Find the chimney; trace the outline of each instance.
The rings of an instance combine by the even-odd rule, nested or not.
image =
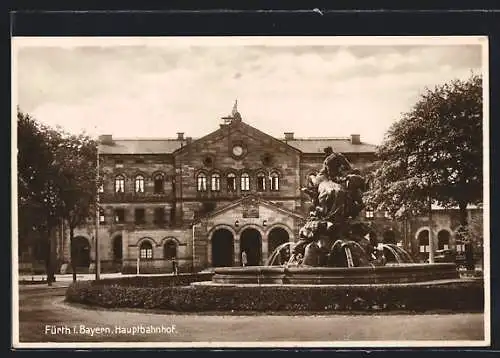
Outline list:
[[[184,140],[184,133],[182,132],[177,132],[177,139],[180,140]]]
[[[360,135],[358,134],[351,134],[351,144],[356,145],[361,144],[361,142]]]
[[[294,140],[294,132],[284,132],[285,138],[286,141],[290,140]]]
[[[112,135],[107,134],[105,135],[100,135],[98,139],[101,144],[106,145],[113,145],[114,142],[113,141]]]

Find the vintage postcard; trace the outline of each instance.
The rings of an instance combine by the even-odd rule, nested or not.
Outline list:
[[[469,347],[490,345],[490,303],[488,38],[479,36],[453,37],[13,37],[12,42],[12,69],[13,321],[13,348],[168,347]]]

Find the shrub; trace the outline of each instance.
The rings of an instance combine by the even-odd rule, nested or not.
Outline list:
[[[198,273],[194,274],[165,275],[151,276],[134,276],[103,279],[91,282],[92,285],[101,286],[107,286],[118,285],[124,287],[154,287],[177,286],[187,286],[194,282],[209,281],[212,279],[213,273]]]
[[[397,310],[414,311],[444,310],[463,311],[483,311],[484,293],[482,282],[460,282],[440,285],[416,286],[356,286],[351,288],[328,286],[305,287],[297,286],[181,286],[173,285],[161,287],[162,285],[134,287],[128,284],[101,284],[77,283],[69,288],[65,297],[69,301],[104,307],[162,309],[183,312],[222,311],[317,311],[363,311],[367,312]]]

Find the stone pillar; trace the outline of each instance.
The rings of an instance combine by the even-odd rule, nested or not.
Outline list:
[[[267,260],[269,254],[268,249],[268,238],[266,234],[264,233],[262,237],[261,244],[261,254],[262,252],[261,259],[261,265],[265,265],[264,264]]]
[[[234,266],[241,266],[241,262],[240,245],[240,235],[238,232],[234,238]]]

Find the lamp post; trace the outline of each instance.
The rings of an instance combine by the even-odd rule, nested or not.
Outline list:
[[[192,227],[192,271],[194,274],[195,270],[195,228],[201,226],[201,223],[197,223],[199,224],[193,224]]]
[[[99,223],[100,219],[99,196],[99,191],[100,187],[99,182],[99,172],[100,168],[99,163],[99,146],[100,142],[98,138],[97,146],[97,150],[96,179],[96,213],[95,236],[95,259],[96,263],[95,270],[95,279],[96,281],[100,280],[100,267],[99,246]]]

